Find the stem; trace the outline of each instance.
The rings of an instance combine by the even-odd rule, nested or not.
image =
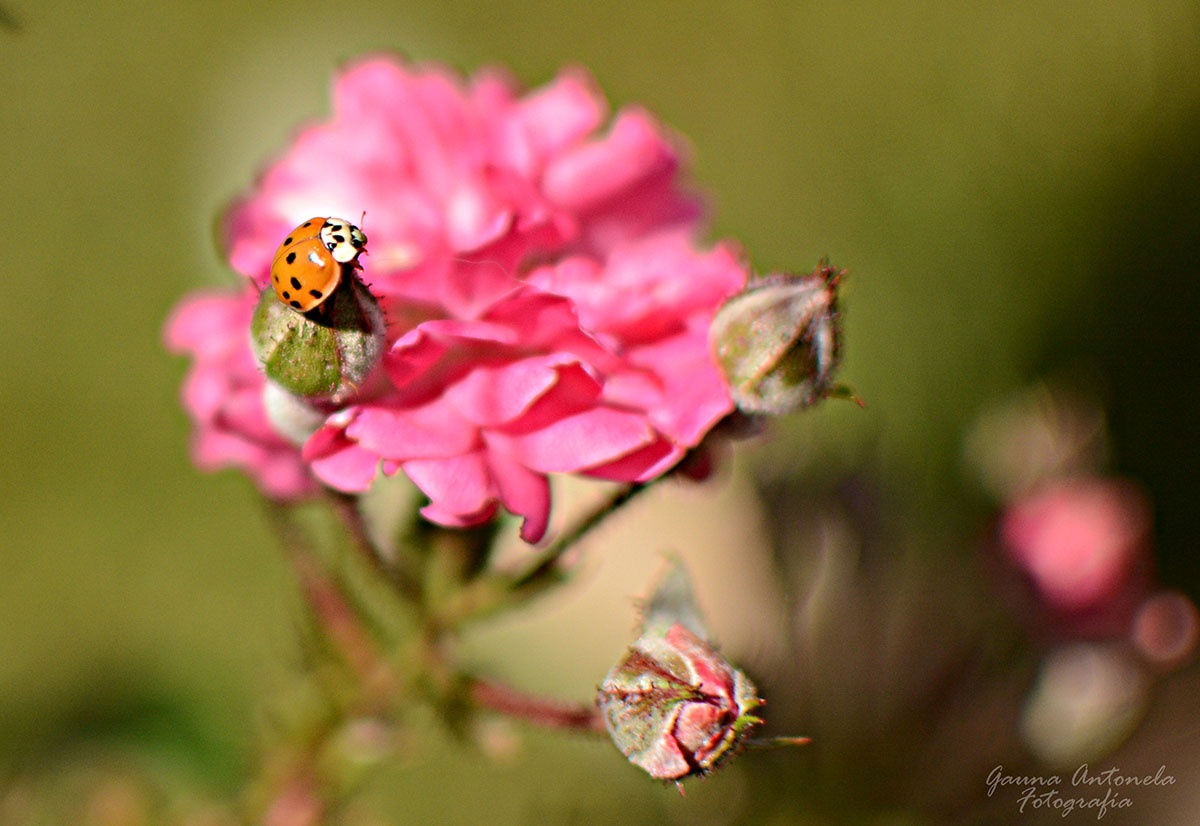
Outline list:
[[[288,561],[293,568],[305,599],[325,634],[361,680],[376,679],[387,670],[383,658],[375,642],[364,628],[356,612],[347,601],[337,583],[330,578],[316,553],[312,549],[307,539],[288,516],[284,507],[272,503],[268,508],[268,513],[278,533]]]
[[[566,703],[530,695],[505,684],[481,678],[472,678],[468,685],[469,696],[477,705],[507,716],[524,721],[543,728],[562,729],[593,733],[605,733],[605,725],[599,710],[593,705]]]
[[[284,506],[270,505],[267,513],[279,535],[286,557],[294,571],[304,598],[322,633],[350,670],[357,685],[354,705],[370,709],[385,707],[399,690],[399,681],[380,648],[343,592],[341,584],[331,576],[303,533],[289,517]],[[319,826],[344,792],[322,763],[324,754],[342,719],[339,715],[314,721],[312,729],[280,752],[276,764],[278,772],[265,767],[256,789],[247,787],[245,796],[249,810],[260,814],[246,817],[246,822],[269,826]]]
[[[465,622],[477,620],[507,606],[526,603],[534,596],[562,580],[557,576],[556,567],[561,557],[588,533],[640,492],[648,488],[650,483],[637,483],[622,487],[582,515],[574,524],[537,556],[533,563],[522,572],[514,575],[493,574],[477,578],[462,588],[455,596],[440,607],[433,621],[442,629],[457,629]]]
[[[370,684],[386,672],[382,655],[335,584],[320,568],[316,560],[310,554],[293,552],[291,560],[306,600],[323,631],[363,684]]]
[[[636,483],[622,487],[581,516],[572,526],[546,548],[531,568],[514,579],[512,583],[513,590],[518,590],[543,576],[554,567],[561,556],[608,517],[634,497],[649,487],[651,483]]]
[[[386,580],[392,583],[403,598],[410,603],[418,603],[421,593],[420,584],[397,566],[388,564],[370,537],[366,524],[356,498],[336,490],[327,489],[326,494],[336,513],[350,535],[354,547],[373,570]]]

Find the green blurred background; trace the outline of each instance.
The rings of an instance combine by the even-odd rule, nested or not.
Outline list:
[[[233,472],[203,477],[188,462],[188,424],[176,400],[185,362],[165,354],[159,339],[166,312],[190,288],[234,282],[214,248],[213,219],[304,122],[326,114],[331,73],[343,60],[381,48],[470,70],[498,62],[528,86],[547,82],[564,63],[587,66],[614,106],[643,103],[688,139],[696,184],[712,197],[714,236],[738,238],[757,269],[810,269],[822,254],[852,271],[846,295],[847,380],[869,403],[865,411],[840,403],[781,427],[785,448],[747,450],[751,464],[776,477],[867,469],[884,493],[886,518],[916,544],[936,548],[984,519],[987,503],[962,472],[963,430],[987,407],[1042,376],[1065,376],[1096,391],[1109,410],[1116,469],[1145,485],[1155,501],[1161,575],[1170,584],[1200,594],[1200,458],[1191,431],[1200,414],[1200,128],[1200,5],[1195,2],[946,3],[660,2],[316,3],[2,0],[13,26],[0,28],[3,113],[0,155],[8,256],[0,331],[0,396],[5,434],[0,451],[0,779],[30,777],[103,749],[149,754],[171,778],[217,796],[237,787],[261,708],[298,661],[291,583],[249,483]],[[514,760],[496,766],[435,736],[376,793],[405,799],[403,821],[475,823],[482,800],[493,823],[605,822],[638,810],[676,822],[730,822],[738,780],[712,781],[680,803],[633,773],[606,744],[534,735]],[[544,689],[585,697],[618,651],[631,609],[581,644],[570,637],[573,600],[565,596],[507,630],[512,646],[548,633],[550,651],[580,654],[578,667],[543,664]],[[594,600],[624,610],[658,563],[649,559]],[[504,663],[503,642],[481,659]]]

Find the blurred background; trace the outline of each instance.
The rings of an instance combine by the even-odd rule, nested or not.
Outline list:
[[[471,71],[501,63],[528,87],[546,82],[565,64],[585,65],[616,107],[642,103],[688,140],[695,184],[712,199],[712,236],[738,238],[757,269],[810,270],[822,255],[851,270],[845,293],[846,379],[868,407],[836,402],[779,424],[703,487],[668,486],[590,539],[582,577],[567,590],[468,639],[468,660],[542,692],[586,701],[636,623],[632,598],[645,592],[670,548],[689,560],[723,648],[764,686],[774,733],[813,734],[809,749],[748,756],[681,796],[646,779],[605,742],[498,728],[487,757],[432,727],[364,788],[362,823],[996,823],[1062,821],[1062,810],[1019,810],[1013,788],[988,796],[988,772],[1069,776],[1083,762],[1138,775],[1165,766],[1175,785],[1115,790],[1133,801],[1105,823],[1194,823],[1200,767],[1200,674],[1188,664],[1200,584],[1200,455],[1191,432],[1200,406],[1200,3],[1183,1],[977,4],[757,2],[416,2],[312,3],[1,0],[0,67],[4,97],[0,157],[9,257],[0,325],[0,401],[7,435],[0,450],[0,823],[144,823],[188,809],[215,823],[252,762],[262,715],[298,665],[298,600],[251,483],[234,472],[203,476],[188,461],[188,423],[176,400],[185,362],[163,351],[160,328],[169,309],[190,288],[235,282],[214,245],[214,218],[303,123],[326,115],[331,72],[345,59],[382,49]],[[1029,532],[1006,520],[1030,491],[1030,475],[1116,485],[1115,520],[1130,530],[1109,588],[1088,604],[1055,602]],[[1144,600],[1166,589],[1171,600],[1147,620]]]

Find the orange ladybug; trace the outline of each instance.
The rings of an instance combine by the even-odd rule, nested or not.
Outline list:
[[[294,229],[278,248],[271,267],[271,281],[276,294],[283,303],[302,313],[319,308],[338,287],[346,270],[359,268],[358,257],[365,250],[367,238],[359,228],[344,219],[333,217],[317,217],[308,220]]]

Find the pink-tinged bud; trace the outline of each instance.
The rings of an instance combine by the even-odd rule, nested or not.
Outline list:
[[[823,263],[810,275],[775,275],[760,279],[730,299],[717,311],[710,329],[710,341],[714,357],[724,373],[733,399],[739,409],[748,414],[784,415],[812,405],[830,395],[854,396],[851,392],[834,384],[833,375],[840,359],[841,341],[837,307],[838,287],[846,272]]]
[[[685,571],[676,564],[647,605],[640,636],[601,684],[596,698],[610,736],[625,756],[656,779],[677,781],[711,771],[743,745],[749,733],[764,721],[752,713],[763,704],[747,676],[723,659],[706,636],[693,602]]]

